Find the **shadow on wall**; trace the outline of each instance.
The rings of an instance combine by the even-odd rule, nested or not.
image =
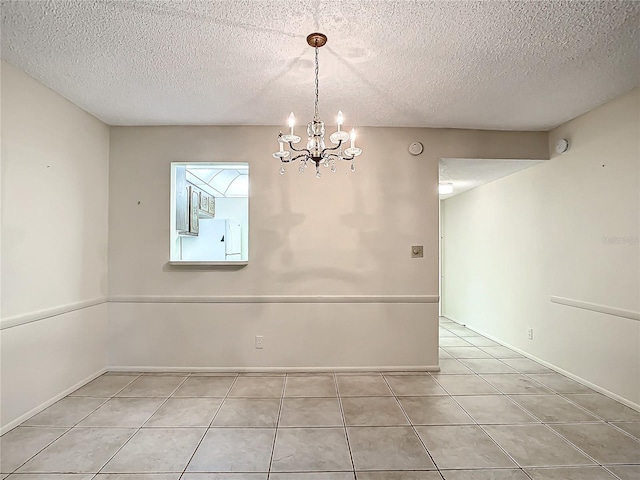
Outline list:
[[[364,197],[362,184],[352,181],[352,173],[324,174],[321,180],[298,175],[286,175],[278,178],[272,192],[279,208],[271,208],[271,214],[261,222],[264,227],[252,229],[252,234],[260,238],[260,244],[275,246],[271,251],[256,251],[251,253],[265,259],[273,275],[278,277],[282,284],[295,286],[295,293],[321,294],[357,294],[363,285],[371,282],[371,274],[382,270],[379,248],[381,222],[379,216],[366,213],[374,207]],[[372,193],[380,189],[368,188]],[[301,291],[300,286],[308,288]],[[359,183],[363,180],[360,174]]]

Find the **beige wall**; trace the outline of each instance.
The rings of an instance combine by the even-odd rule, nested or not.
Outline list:
[[[292,167],[283,178],[271,153],[279,127],[186,127],[110,128],[9,65],[2,64],[2,332],[2,432],[12,427],[110,366],[128,369],[416,368],[437,367],[438,224],[437,167],[439,157],[508,158],[545,158],[547,134],[419,129],[361,129],[359,143],[365,150],[354,176],[341,164],[338,173],[316,180],[311,174],[300,178]],[[249,266],[242,268],[169,268],[168,255],[170,161],[248,161],[251,166],[251,233]],[[426,152],[418,158],[408,155],[407,146],[421,140]],[[424,259],[410,259],[410,245],[425,245]],[[265,335],[265,350],[253,349],[254,335]],[[113,302],[103,304],[108,293]]]
[[[360,128],[358,143],[365,150],[353,175],[345,162],[333,176],[325,169],[321,180],[308,173],[301,177],[292,165],[284,176],[278,175],[279,163],[271,157],[280,127],[116,127],[111,129],[109,268],[110,294],[120,303],[110,305],[111,333],[109,364],[114,367],[179,368],[197,367],[256,368],[425,367],[436,366],[438,272],[438,161],[439,157],[546,158],[546,134],[422,129]],[[169,268],[169,185],[171,161],[235,161],[250,163],[250,240],[249,266],[242,268]],[[426,152],[415,158],[406,150],[412,141],[422,141]],[[206,297],[203,304],[182,303],[180,307],[166,304],[167,296],[178,302],[190,302],[189,296]],[[410,246],[424,245],[424,259],[410,259]],[[265,335],[265,349],[259,352],[254,349],[254,335]],[[143,343],[150,353],[146,357],[135,349]],[[312,296],[328,296],[320,306]],[[258,296],[263,304],[246,306]],[[148,302],[143,307],[130,302]],[[228,296],[243,296],[242,301]]]
[[[2,412],[1,425],[5,427],[105,367],[106,305],[99,305],[73,312],[50,316],[89,304],[104,302],[107,292],[108,166],[109,158],[109,128],[101,122],[8,64],[2,63],[1,81],[2,191],[1,248],[1,361]]]
[[[640,403],[640,321],[553,303],[549,297],[556,296],[637,313],[640,309],[640,264],[638,240],[639,233],[640,95],[637,89],[555,129],[549,134],[550,161],[444,201],[444,314],[510,344],[636,404]],[[568,138],[572,146],[567,153],[558,156],[553,148],[559,138]],[[527,328],[534,328],[534,340],[527,340]]]

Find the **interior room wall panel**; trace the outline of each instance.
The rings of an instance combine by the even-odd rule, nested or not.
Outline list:
[[[106,365],[106,329],[107,263],[109,127],[12,66],[3,62],[1,68],[2,217],[1,222],[1,335],[0,343],[2,402],[2,429],[26,414],[52,401],[71,387],[103,370]]]
[[[109,292],[119,303],[111,303],[109,366],[128,369],[143,365],[182,368],[192,366],[255,368],[405,366],[437,368],[437,308],[431,303],[438,294],[438,161],[441,156],[480,158],[547,158],[547,141],[545,132],[492,132],[409,128],[358,128],[358,144],[365,152],[357,159],[355,174],[344,161],[334,175],[321,166],[322,178],[316,179],[311,165],[303,176],[298,174],[296,165],[287,166],[285,175],[278,174],[279,164],[270,154],[278,148],[277,137],[280,127],[242,127],[115,127],[111,129],[109,268]],[[249,264],[245,267],[177,267],[168,265],[169,246],[170,162],[241,161],[250,164],[249,237]],[[209,350],[196,357],[186,346],[170,353],[163,347],[179,337],[185,345],[215,336],[214,332],[220,332]],[[232,297],[298,297],[294,303],[254,306],[250,307]],[[413,141],[423,142],[426,151],[420,156],[409,155],[408,146]],[[156,361],[148,361],[133,351],[134,345],[143,345]],[[411,245],[424,245],[424,258],[411,259]],[[254,336],[264,335],[265,348],[259,353],[254,347]],[[220,337],[233,347],[233,356],[217,346]],[[409,296],[420,304],[399,305],[397,297]],[[193,296],[211,304],[206,307],[189,304]],[[324,296],[321,306],[308,297]],[[165,297],[173,298],[178,304],[168,306]],[[388,334],[398,328],[398,336]],[[141,307],[141,301],[154,307]]]
[[[640,144],[637,139],[640,128],[640,91],[636,89],[551,131],[549,135],[550,161],[451,198],[444,201],[444,314],[509,344],[598,386],[636,405],[640,404],[640,275],[639,235],[640,203],[639,192]],[[563,137],[572,144],[565,154],[556,154],[554,144]],[[582,308],[551,301],[554,296],[569,300]],[[533,340],[527,340],[528,328],[533,328]]]

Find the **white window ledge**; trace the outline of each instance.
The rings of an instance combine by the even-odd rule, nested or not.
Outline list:
[[[248,261],[169,261],[168,264],[172,266],[243,266],[248,265]]]

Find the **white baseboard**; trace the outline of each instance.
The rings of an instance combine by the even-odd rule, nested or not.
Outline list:
[[[92,374],[68,388],[46,401],[12,421],[0,427],[0,435],[3,435],[19,425],[47,408],[68,395],[106,372],[107,372],[107,368],[103,368]]]
[[[590,388],[623,404],[635,410],[640,412],[640,405],[634,402],[612,392],[600,386],[588,381],[551,363],[537,357],[525,351],[511,345],[484,332],[467,324],[446,315],[441,316],[450,320],[508,348],[513,350],[532,360],[537,362]]]
[[[139,366],[111,366],[107,370],[111,372],[146,372],[151,373],[164,372],[187,373],[191,372],[198,373],[305,373],[332,372],[398,372],[402,371],[419,372],[439,372],[441,368],[437,365],[428,365],[424,366],[385,366],[331,367],[161,367]]]

